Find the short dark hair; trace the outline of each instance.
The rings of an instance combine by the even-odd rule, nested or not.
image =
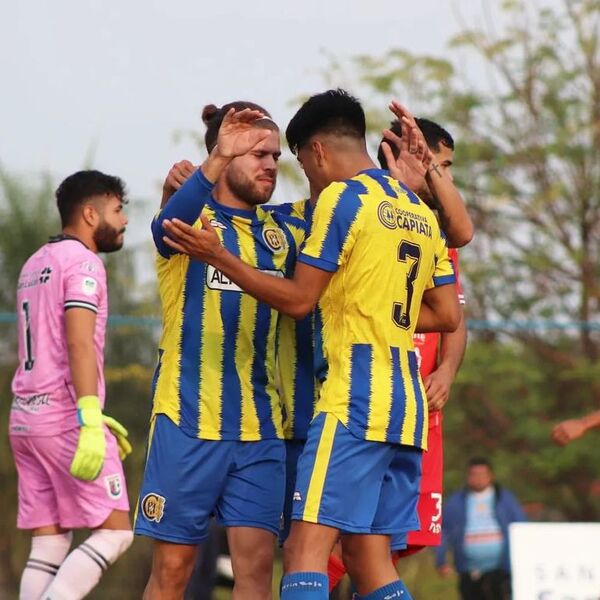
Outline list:
[[[122,200],[125,200],[126,191],[124,182],[117,176],[108,175],[96,170],[81,170],[67,177],[58,187],[55,194],[63,228],[71,223],[76,209],[88,199],[95,196],[106,196],[113,195]]]
[[[493,471],[492,465],[488,458],[477,456],[469,459],[467,463],[467,468],[478,466],[486,466],[491,471]]]
[[[233,108],[236,112],[246,109],[250,109],[260,111],[270,118],[271,116],[267,110],[255,103],[247,101],[234,101],[223,105],[220,108],[213,104],[206,105],[202,112],[202,119],[207,128],[204,136],[206,149],[209,153],[213,150],[217,143],[219,129],[227,112]],[[273,129],[277,128],[273,121]]]
[[[359,100],[346,91],[338,88],[311,96],[299,109],[289,123],[286,132],[286,138],[291,151],[295,154],[316,133],[330,133],[341,136],[348,136],[364,140],[366,132],[366,123],[365,114]]]
[[[388,166],[387,160],[383,151],[382,145],[385,140],[383,138],[379,145],[377,154],[377,158],[381,168],[387,170]],[[399,137],[402,137],[402,133],[400,121],[396,119],[390,123],[389,129],[395,134]],[[391,149],[393,154],[396,159],[399,152],[394,144],[390,144]]]
[[[435,122],[425,118],[416,118],[415,120],[422,132],[428,147],[435,152],[440,152],[440,143],[454,151],[454,140],[448,131]],[[383,139],[379,146],[377,155],[378,161],[382,169],[388,169],[388,165],[382,147]],[[402,136],[401,124],[397,119],[390,123],[389,129],[395,134],[400,137]],[[392,143],[391,147],[393,155],[397,158],[398,150]]]
[[[436,152],[440,152],[440,144],[441,144],[454,151],[454,139],[447,130],[435,122],[425,118],[416,118],[415,120],[418,126],[421,130],[428,146],[432,150]]]

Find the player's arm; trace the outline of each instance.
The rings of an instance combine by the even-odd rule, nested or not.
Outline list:
[[[97,396],[98,390],[97,357],[94,342],[94,335],[96,324],[96,313],[90,309],[73,307],[65,311],[65,326],[69,365],[72,380],[77,398],[85,396]]]
[[[269,305],[278,311],[297,319],[302,318],[312,311],[333,273],[299,262],[296,266],[293,279],[280,278],[265,274],[247,264],[223,247],[214,229],[205,215],[201,216],[203,228],[199,230],[177,220],[164,222],[164,227],[168,235],[163,239],[175,251],[187,254],[196,259],[210,264],[223,273],[240,287],[258,300]]]
[[[153,220],[151,227],[153,238],[158,251],[166,259],[174,250],[164,242],[164,233],[163,224],[165,220],[177,219],[190,225],[196,222],[204,206],[210,197],[214,184],[233,158],[245,154],[269,135],[268,130],[255,127],[255,122],[265,116],[258,111],[247,109],[237,112],[232,108],[224,118],[218,134],[217,144],[207,159],[179,188],[166,202],[159,213]],[[165,195],[163,187],[163,200]]]
[[[454,283],[432,287],[424,292],[415,331],[418,333],[435,332],[452,332],[456,330],[460,324],[461,312]]]
[[[467,340],[467,332],[463,310],[461,308],[459,325],[454,332],[441,334],[440,360],[436,369],[424,379],[424,384],[428,402],[429,410],[441,410],[449,398],[450,390],[464,356]]]
[[[454,184],[450,172],[446,169],[442,169],[434,153],[426,175],[426,181],[433,195],[439,202],[438,211],[442,230],[445,232],[449,247],[459,248],[464,246],[472,240],[474,233],[474,227],[462,196]]]
[[[65,328],[70,372],[77,399],[77,414],[80,427],[77,447],[70,466],[70,471],[73,476],[83,480],[89,481],[97,478],[104,463],[106,448],[105,436],[103,426],[103,417],[98,396],[97,358],[94,343],[94,335],[96,323],[96,312],[92,309],[73,307],[65,310]]]
[[[551,435],[552,440],[558,445],[564,446],[576,439],[581,437],[590,430],[596,428],[600,428],[600,410],[588,414],[580,418],[566,420],[556,425],[553,429]]]

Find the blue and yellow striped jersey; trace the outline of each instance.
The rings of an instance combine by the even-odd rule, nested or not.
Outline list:
[[[283,314],[280,315],[279,328],[279,337],[277,353],[277,365],[280,395],[283,411],[283,427],[285,439],[306,440],[309,425],[314,413],[315,402],[318,396],[318,387],[315,380],[315,361],[314,330],[317,314],[313,312],[300,321]],[[264,207],[288,218],[287,223],[300,223],[309,233],[312,221],[313,207],[308,200],[303,199],[295,202],[278,205],[268,205]]]
[[[424,291],[430,287],[454,283],[454,275],[435,215],[418,197],[389,176],[386,171],[370,169],[346,181],[333,183],[322,192],[315,207],[311,232],[298,259],[302,262],[335,273],[321,298],[323,348],[328,370],[315,411],[333,413],[356,435],[372,441],[384,441],[426,448],[427,424],[426,396],[420,376],[412,339]]]
[[[160,344],[160,362],[155,381],[153,414],[164,413],[187,433],[203,439],[250,441],[283,437],[281,408],[275,382],[275,357],[278,313],[252,297],[211,266],[180,254],[168,254],[160,244],[159,233],[155,232],[155,240],[159,249],[157,260],[159,290],[163,314],[163,328]],[[206,196],[198,200],[226,248],[249,265],[275,276],[283,276],[291,270],[297,254],[297,243],[304,235],[304,230],[282,222],[278,215],[258,208],[254,212],[230,208],[217,203],[210,195],[211,185],[203,179],[201,192]],[[193,226],[202,226],[198,217]]]

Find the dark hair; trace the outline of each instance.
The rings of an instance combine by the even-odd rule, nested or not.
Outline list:
[[[490,461],[483,457],[473,457],[469,459],[467,464],[467,468],[478,466],[486,466],[491,471],[493,471],[492,465]]]
[[[385,140],[383,138],[379,145],[377,154],[377,158],[380,165],[382,169],[388,169],[388,165],[387,160],[383,151],[382,145]],[[389,129],[395,134],[399,137],[402,137],[402,133],[400,121],[396,119],[390,123]],[[396,159],[399,152],[397,148],[394,144],[389,144],[391,148],[393,154]]]
[[[81,170],[65,178],[57,189],[55,194],[63,228],[70,224],[76,209],[88,199],[95,196],[106,196],[113,195],[124,201],[126,192],[124,183],[119,177],[108,175],[96,170]]]
[[[416,118],[415,120],[422,132],[428,147],[435,152],[439,152],[441,144],[454,151],[454,141],[450,133],[438,124],[430,120],[423,118]],[[383,139],[379,146],[377,156],[378,161],[382,169],[388,169],[387,161],[383,152],[382,145]],[[389,129],[395,134],[400,137],[402,136],[401,126],[399,120],[395,120],[390,123]],[[391,143],[391,149],[395,158],[398,154],[398,149]]]
[[[364,111],[359,101],[345,90],[337,88],[310,97],[300,108],[289,123],[286,132],[287,141],[291,151],[295,154],[317,132],[334,134],[340,136],[348,136],[363,140],[366,132],[366,121]]]
[[[454,151],[454,140],[448,131],[435,122],[425,118],[416,118],[415,120],[418,126],[421,130],[428,146],[433,152],[440,152],[440,144],[441,144]]]
[[[213,150],[217,143],[218,133],[223,120],[228,111],[233,108],[237,112],[248,108],[253,110],[257,110],[263,113],[270,118],[271,114],[259,105],[248,101],[235,101],[226,104],[219,108],[213,104],[206,105],[203,109],[202,114],[202,119],[207,128],[204,136],[206,148],[209,153]]]

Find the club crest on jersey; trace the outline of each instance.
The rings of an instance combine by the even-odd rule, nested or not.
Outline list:
[[[265,244],[276,254],[286,251],[288,247],[286,238],[284,232],[279,228],[271,227],[263,228],[262,235]]]
[[[120,499],[122,492],[121,477],[117,474],[105,476],[104,481],[108,495],[112,499]]]
[[[378,217],[381,223],[387,228],[392,230],[397,228],[397,222],[396,218],[395,211],[392,205],[389,201],[384,201],[379,204],[377,211]]]
[[[142,499],[141,504],[142,513],[147,520],[159,523],[163,517],[166,500],[163,496],[155,493],[149,493]]]

